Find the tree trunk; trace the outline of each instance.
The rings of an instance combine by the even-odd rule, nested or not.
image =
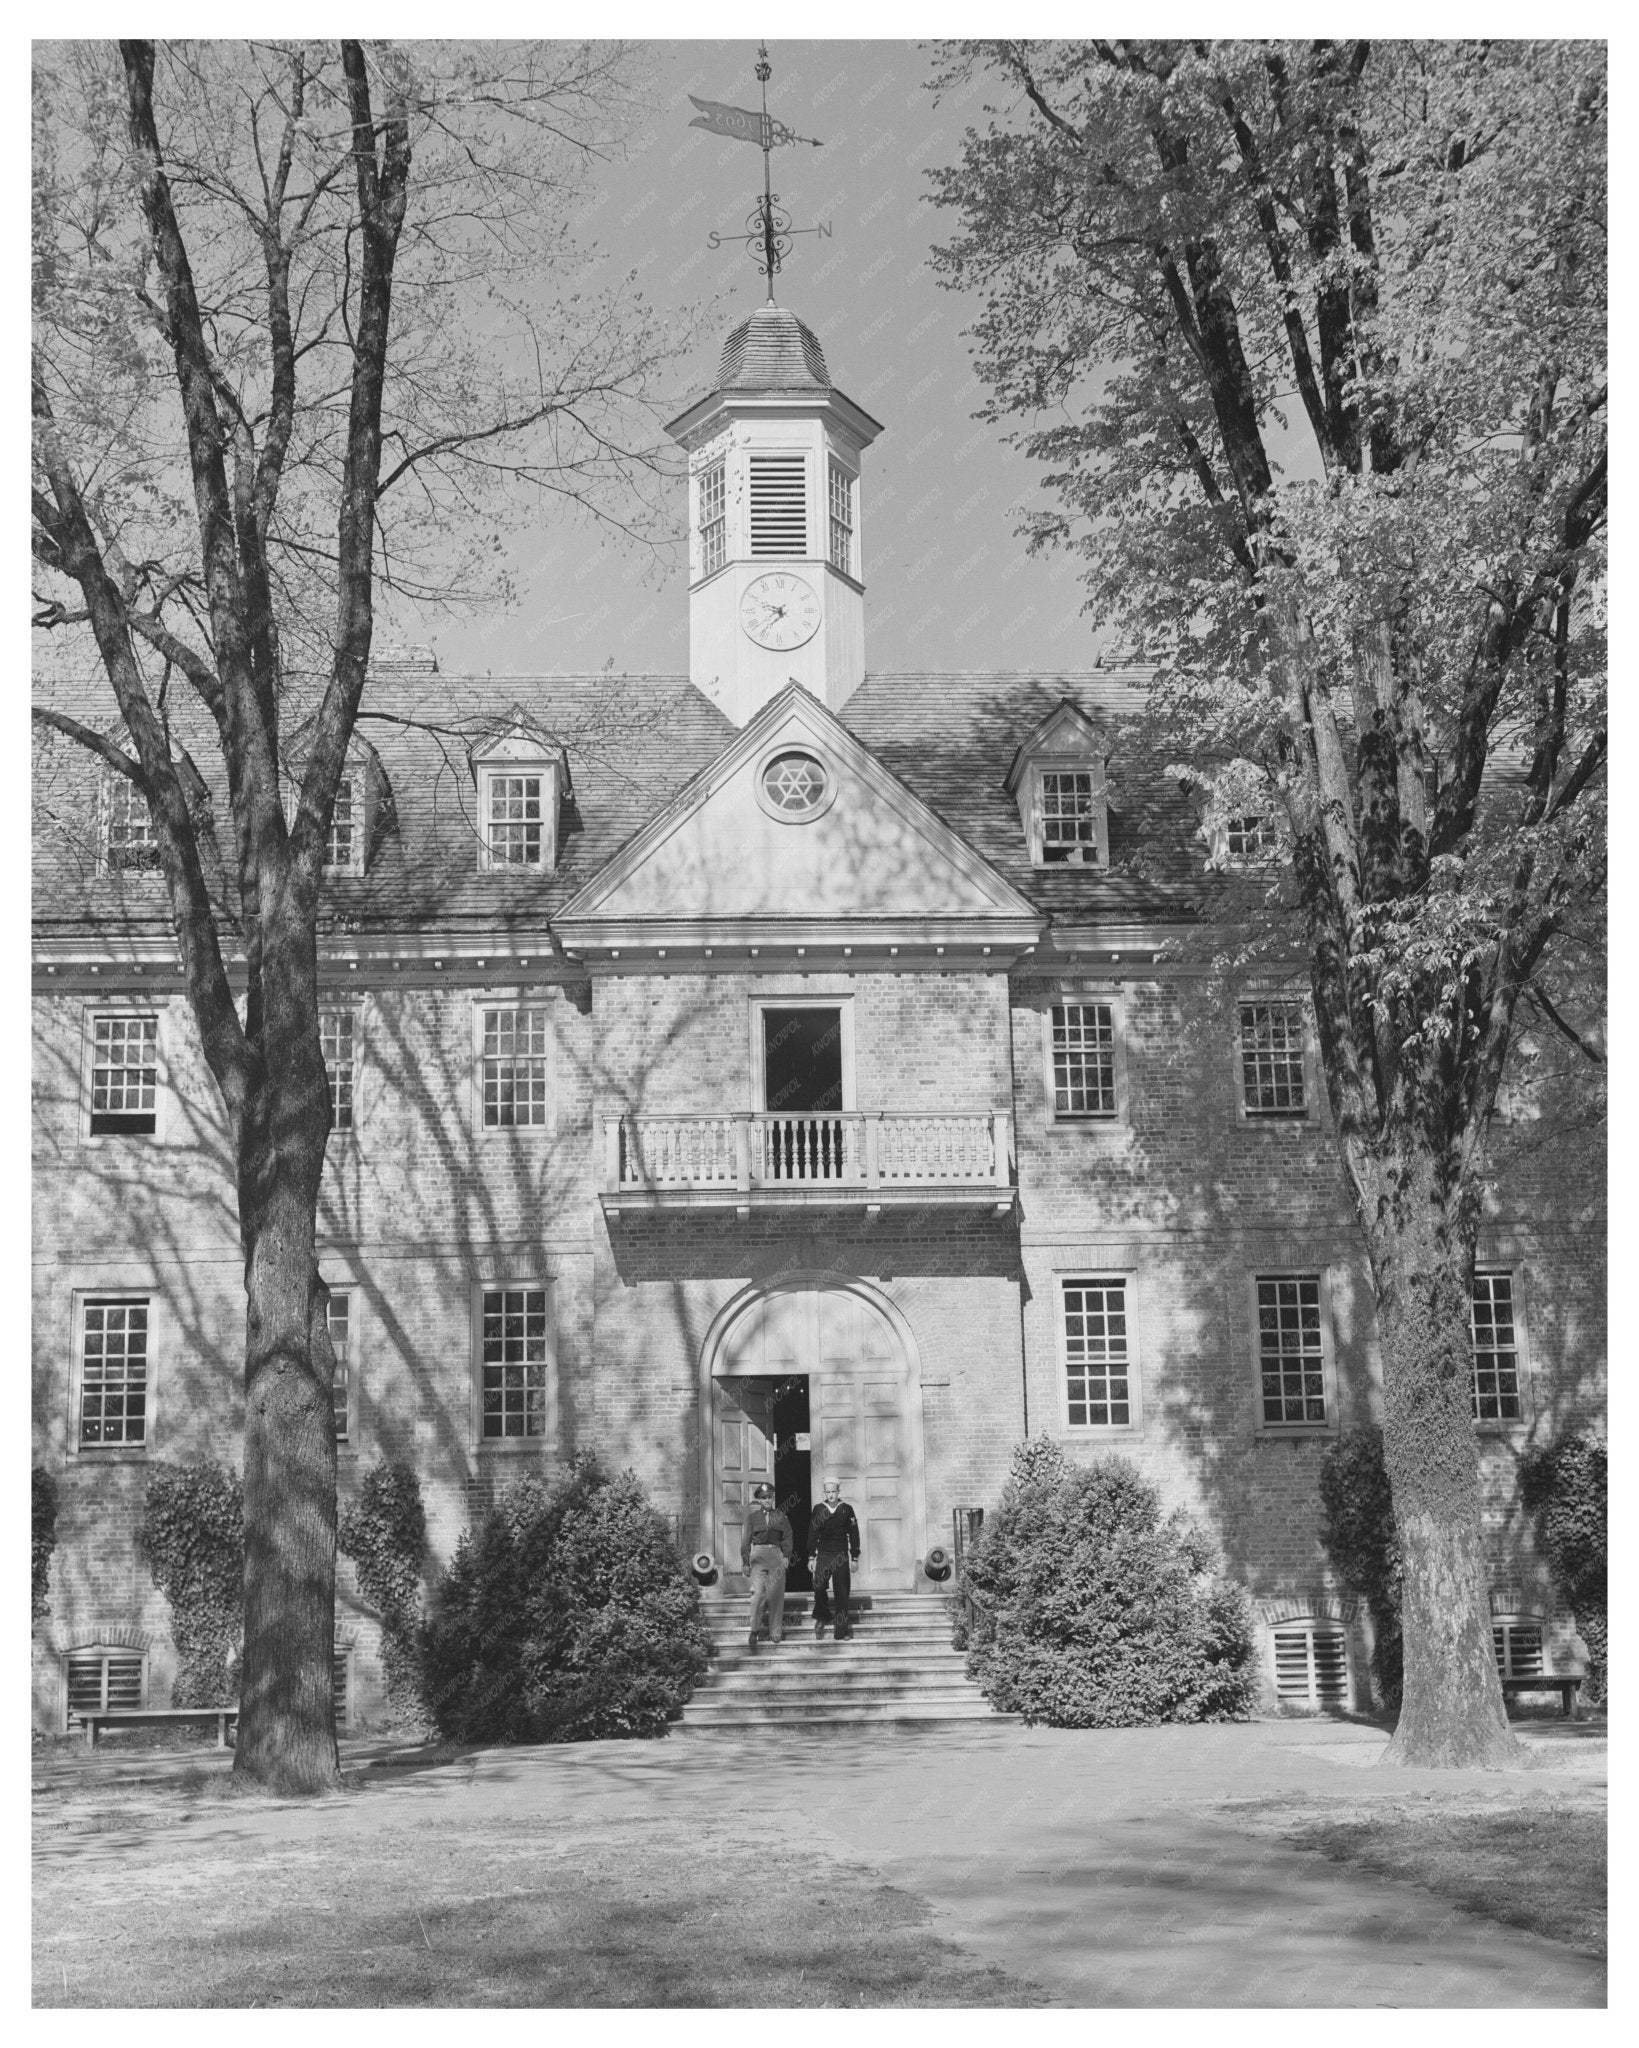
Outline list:
[[[316,1255],[316,1205],[329,1120],[328,1091],[319,1039],[311,935],[297,936],[280,971],[263,979],[271,995],[262,1035],[266,1070],[240,1137],[240,1207],[247,1301],[244,1497],[246,1547],[244,1644],[236,1774],[281,1791],[309,1792],[333,1785],[339,1770],[332,1692],[336,1539],[336,1465],[332,1394],[334,1364]]]
[[[1400,1717],[1384,1761],[1396,1766],[1516,1768],[1524,1758],[1508,1726],[1493,1647],[1481,1524],[1477,1442],[1473,1423],[1470,1315],[1472,1244],[1470,1235],[1450,1225],[1431,1162],[1421,1160],[1397,1176],[1394,1192],[1367,1223],[1383,1359],[1384,1448],[1403,1560],[1404,1689]]]

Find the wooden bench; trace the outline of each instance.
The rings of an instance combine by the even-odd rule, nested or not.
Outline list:
[[[1544,1673],[1534,1675],[1505,1677],[1500,1680],[1505,1700],[1511,1695],[1524,1692],[1557,1691],[1561,1696],[1563,1717],[1574,1718],[1575,1696],[1583,1681],[1580,1676]]]
[[[85,1727],[88,1748],[95,1748],[100,1730],[147,1725],[178,1725],[186,1723],[217,1723],[217,1748],[229,1748],[229,1724],[238,1722],[238,1706],[214,1706],[210,1707],[157,1709],[115,1708],[88,1711],[70,1710],[69,1725]]]

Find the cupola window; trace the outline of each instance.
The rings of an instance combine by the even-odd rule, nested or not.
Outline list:
[[[726,560],[726,497],[725,466],[720,460],[704,470],[700,475],[698,505],[702,576],[709,576],[723,567]]]
[[[829,464],[829,516],[830,561],[836,569],[850,576],[855,575],[853,553],[854,524],[853,507],[854,478],[834,460]]]
[[[751,454],[749,459],[751,548],[753,557],[802,557],[808,553],[806,486],[806,457],[801,454]]]

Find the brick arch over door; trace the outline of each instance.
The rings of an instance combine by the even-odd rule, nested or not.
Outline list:
[[[738,1528],[745,1497],[758,1473],[746,1459],[745,1446],[757,1436],[749,1405],[735,1396],[734,1381],[804,1374],[809,1382],[814,1497],[827,1470],[835,1470],[862,1523],[861,1591],[915,1590],[925,1538],[925,1483],[919,1358],[915,1337],[902,1312],[870,1283],[827,1272],[801,1272],[743,1290],[715,1318],[701,1348],[700,1370],[702,1546],[719,1559],[731,1591],[738,1572]]]

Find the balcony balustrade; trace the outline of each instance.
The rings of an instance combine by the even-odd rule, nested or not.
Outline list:
[[[887,1206],[986,1205],[1005,1215],[1013,1206],[1011,1117],[1007,1111],[967,1114],[854,1113],[732,1113],[706,1115],[606,1116],[602,1203],[607,1213],[693,1208],[732,1208],[743,1217],[757,1207],[862,1206],[869,1214]]]

